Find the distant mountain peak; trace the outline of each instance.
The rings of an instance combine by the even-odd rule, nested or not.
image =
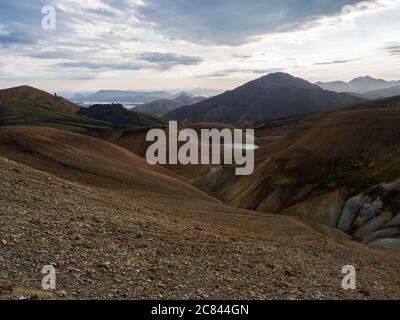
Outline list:
[[[386,82],[386,81],[382,79],[378,79],[370,76],[361,76],[363,77],[359,77],[355,78],[349,82],[350,84],[360,82],[378,82],[378,83],[382,82]]]
[[[180,97],[181,96],[194,97],[194,95],[186,91],[181,91],[183,92],[180,92],[174,96]]]
[[[354,78],[352,81],[364,79],[378,80],[376,78],[366,75],[367,76],[362,76]]]
[[[194,97],[184,94],[179,95],[177,98],[173,99],[174,100],[180,101],[183,100],[191,99]]]
[[[274,86],[278,86],[288,88],[312,89],[320,89],[319,87],[305,80],[291,75],[291,74],[280,72],[271,73],[250,82],[245,85],[253,85],[256,83],[262,84],[266,87]]]

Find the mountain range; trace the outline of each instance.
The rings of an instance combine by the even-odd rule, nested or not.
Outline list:
[[[100,90],[100,91],[86,95],[87,94],[76,94],[70,99],[77,102],[103,102],[116,103],[120,102],[141,103],[148,103],[157,100],[167,98],[171,98],[172,94],[166,91],[148,91],[150,92],[142,91],[135,91],[113,90]]]
[[[167,99],[170,100],[174,100],[183,95],[189,97],[204,96],[208,97],[216,95],[220,93],[219,90],[195,88],[189,92],[185,91],[177,92],[179,93],[168,91],[146,91],[124,90],[100,90],[93,93],[66,93],[66,96],[72,101],[79,103],[85,102],[102,103],[128,103],[139,104],[143,103],[147,104],[159,100]]]
[[[396,87],[400,87],[400,81],[387,81],[382,79],[378,79],[368,76],[356,78],[348,82],[341,81],[325,82],[318,82],[315,84],[326,90],[338,92],[342,92],[363,94],[374,91]]]
[[[386,88],[367,92],[360,95],[361,97],[373,100],[374,99],[381,99],[385,98],[390,97],[400,96],[400,86],[396,86],[392,87]]]
[[[197,97],[191,96],[186,93],[184,93],[173,99],[165,99],[157,100],[145,105],[140,105],[135,108],[135,111],[155,116],[162,117],[168,113],[182,106],[195,104],[206,99],[205,97]]]
[[[247,83],[231,91],[227,91],[222,94],[205,100],[190,106],[184,106],[167,114],[166,117],[170,119],[183,121],[184,120],[196,123],[203,122],[231,123],[246,122],[252,122],[276,119],[298,114],[332,110],[353,104],[362,102],[364,99],[347,94],[334,92],[325,90],[314,84],[302,79],[294,77],[285,73],[273,73]]]

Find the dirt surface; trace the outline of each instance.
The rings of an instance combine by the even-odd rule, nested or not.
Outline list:
[[[398,266],[400,261],[398,249],[378,249],[347,240],[346,235],[332,228],[306,224],[297,218],[250,211],[223,205],[217,200],[199,191],[163,168],[149,166],[144,160],[126,150],[98,139],[73,134],[52,129],[21,127],[7,127],[0,130],[0,299],[276,299],[395,299],[400,298]],[[43,291],[41,269],[46,265],[53,265],[57,272],[57,290],[49,292]],[[342,269],[344,265],[354,265],[357,270],[357,290],[346,291],[340,286],[343,278]]]
[[[256,213],[230,207],[206,200],[195,200],[179,195],[165,195],[156,191],[144,193],[137,189],[127,187],[125,191],[69,181],[0,157],[0,299],[101,299],[212,299],[349,299],[400,298],[398,266],[400,261],[398,252],[373,249],[356,243],[343,240],[335,241],[294,218]],[[342,266],[352,264],[358,269],[358,290],[346,291],[341,288]],[[57,291],[45,293],[41,288],[42,266],[53,264],[57,271]]]

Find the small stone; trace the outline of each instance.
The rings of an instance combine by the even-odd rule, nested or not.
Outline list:
[[[366,289],[361,289],[358,291],[366,297],[369,297],[370,296],[370,292]]]
[[[101,267],[108,269],[111,267],[111,263],[109,262],[104,262],[100,264],[100,268]]]
[[[96,277],[96,270],[92,269],[87,272],[87,276],[92,279],[95,279]]]
[[[276,281],[275,283],[275,287],[282,289],[287,288],[289,288],[290,285],[287,282],[283,281]]]
[[[276,268],[274,264],[272,263],[266,263],[266,265],[265,266],[270,269],[275,269]]]
[[[76,268],[69,267],[67,270],[71,272],[77,273],[81,273],[81,270]]]
[[[67,296],[67,292],[65,290],[61,290],[63,291],[60,291],[58,295],[61,297],[66,297]]]
[[[293,270],[288,268],[288,270],[287,268],[284,272],[285,275],[291,277],[295,277],[296,275],[296,274]]]
[[[0,291],[4,293],[4,292],[8,292],[12,291],[12,285],[9,283],[4,281],[0,281]]]
[[[2,239],[1,241],[2,245],[6,246],[8,242],[6,241],[8,240]]]
[[[82,240],[82,236],[80,234],[76,234],[74,237],[74,240],[79,241],[77,240]]]

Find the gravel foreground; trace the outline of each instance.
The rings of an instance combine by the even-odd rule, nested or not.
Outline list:
[[[71,182],[0,157],[0,299],[400,299],[399,250],[371,248],[346,240],[333,240],[313,227],[293,218],[256,213],[225,206],[216,202],[190,199],[185,197],[146,192],[136,189],[117,190]],[[57,272],[57,286],[55,291],[44,291],[41,286],[43,275],[41,271],[44,265],[53,265]],[[355,265],[357,272],[357,289],[348,291],[342,288],[342,266]]]

